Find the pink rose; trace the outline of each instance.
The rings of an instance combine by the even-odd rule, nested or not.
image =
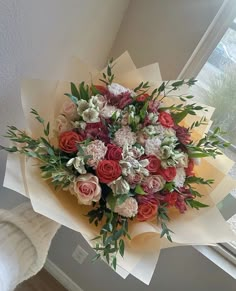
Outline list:
[[[68,131],[72,129],[72,125],[64,115],[60,115],[56,118],[55,123],[55,127],[54,125],[55,131],[59,134],[60,134],[64,132]]]
[[[96,202],[100,200],[101,196],[101,188],[99,184],[99,181],[97,177],[89,173],[87,174],[82,175],[78,176],[74,182],[72,192],[77,198],[79,203],[82,204],[86,205],[90,205],[93,203],[91,202]]]
[[[159,169],[161,165],[161,163],[160,159],[159,159],[154,155],[148,155],[148,156],[144,158],[148,159],[149,163],[147,167],[146,168],[149,172],[154,174],[157,173],[157,172]]]
[[[155,218],[156,217],[159,203],[157,199],[153,196],[155,195],[144,195],[139,197],[138,198],[138,209],[137,220],[142,222],[143,221],[151,220]]]
[[[126,178],[126,179],[129,184],[131,188],[135,188],[137,184],[140,184],[143,178],[143,175],[141,173],[137,173],[137,172],[133,174],[129,174]]]
[[[73,120],[77,117],[77,108],[76,104],[71,101],[72,100],[68,100],[64,102],[62,106],[62,112],[68,119]]]
[[[155,193],[160,191],[164,188],[165,182],[164,178],[162,176],[158,175],[152,175],[150,176],[145,178],[144,182],[143,180],[142,186],[145,192],[148,193]]]

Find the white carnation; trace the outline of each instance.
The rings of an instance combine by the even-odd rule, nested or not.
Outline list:
[[[155,154],[155,155],[159,156],[160,152],[161,140],[160,141],[159,137],[152,137],[154,138],[149,138],[146,140],[145,147],[145,154],[147,155],[151,155]]]
[[[177,188],[182,187],[183,187],[186,177],[186,174],[184,168],[176,168],[176,175],[173,181],[175,185]]]
[[[117,213],[122,216],[130,218],[135,216],[137,214],[138,210],[138,204],[136,200],[132,197],[128,197],[123,203],[119,205],[117,204],[114,209],[114,212]],[[109,204],[108,203],[108,208],[110,208]]]
[[[103,118],[107,118],[105,119],[112,117],[112,116],[116,111],[117,116],[119,116],[120,112],[121,111],[114,106],[110,105],[106,105],[100,110],[100,114]]]
[[[126,92],[128,92],[132,94],[134,93],[133,91],[129,89],[122,86],[122,85],[115,83],[110,84],[112,85],[108,85],[108,89],[110,93],[116,96]]]
[[[115,134],[114,142],[118,145],[118,146],[123,147],[126,145],[132,146],[131,145],[135,144],[137,138],[134,132],[132,132],[130,127],[128,126],[124,126],[118,130]]]

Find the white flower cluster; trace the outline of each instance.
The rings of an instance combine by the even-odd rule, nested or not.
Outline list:
[[[127,92],[131,94],[131,96],[135,95],[134,91],[130,90],[131,89],[126,88],[121,85],[117,83],[113,83],[110,85],[108,85],[108,89],[110,93],[116,96],[121,95],[119,94],[125,93]]]

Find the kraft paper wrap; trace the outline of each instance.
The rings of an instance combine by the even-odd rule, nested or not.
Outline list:
[[[180,214],[176,209],[171,209],[170,214],[171,220],[168,224],[169,228],[174,232],[172,236],[173,244],[164,238],[160,239],[161,226],[154,222],[130,222],[129,230],[132,240],[126,242],[125,254],[124,258],[118,257],[118,266],[116,272],[125,279],[130,273],[146,284],[149,284],[156,266],[161,249],[181,245],[208,245],[217,243],[235,241],[236,237],[217,209],[216,204],[226,196],[236,185],[236,181],[227,175],[234,163],[223,154],[215,159],[209,158],[203,159],[200,165],[196,167],[196,174],[205,178],[216,179],[212,187],[200,186],[195,186],[204,196],[201,201],[211,206],[200,210],[190,209],[184,214]],[[89,223],[88,219],[84,216],[91,207],[78,205],[76,198],[69,193],[62,191],[55,191],[53,187],[41,178],[39,169],[35,160],[26,158],[17,154],[8,154],[4,186],[20,193],[29,198],[35,211],[63,225],[81,233],[92,247],[91,239],[98,235],[99,229]],[[36,137],[42,135],[42,128],[30,113],[31,108],[36,109],[44,119],[53,122],[59,111],[62,104],[66,99],[65,92],[70,92],[70,81],[85,82],[99,84],[101,73],[76,59],[72,58],[65,69],[64,81],[25,80],[22,84],[22,104],[29,132]],[[162,82],[158,64],[153,64],[140,69],[136,68],[127,51],[115,61],[114,72],[116,76],[115,82],[134,89],[140,81],[150,81],[153,86],[159,86]],[[210,118],[215,109],[208,107],[208,112],[203,111],[197,116],[186,117],[183,122],[186,126],[190,125],[193,121],[200,120],[201,116],[205,116],[209,122],[207,126],[201,126],[193,131],[194,140],[200,138],[208,131],[211,124]],[[173,96],[164,101],[168,104],[179,103],[178,99]],[[187,92],[187,88],[183,88],[181,92],[176,93]]]

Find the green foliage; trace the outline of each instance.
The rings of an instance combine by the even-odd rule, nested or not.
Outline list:
[[[198,210],[201,208],[205,208],[210,206],[205,204],[204,204],[194,199],[186,199],[185,201],[187,205],[191,207],[192,208],[194,208]]]
[[[95,223],[96,227],[100,221],[101,222],[104,216],[106,217],[105,223],[101,226],[100,235],[93,239],[93,240],[97,241],[96,245],[94,249],[98,254],[94,257],[94,261],[100,258],[101,256],[105,258],[108,264],[110,264],[116,270],[117,261],[116,257],[118,253],[123,257],[125,249],[125,243],[123,238],[128,237],[126,238],[130,239],[128,232],[128,218],[122,217],[116,213],[107,209],[104,203],[100,203],[100,205],[95,209],[89,212],[87,215],[89,218],[90,223]]]
[[[210,156],[214,158],[218,155],[220,155],[223,153],[218,149],[227,147],[231,144],[227,142],[226,142],[220,138],[220,136],[225,133],[220,130],[220,128],[216,128],[213,132],[208,133],[201,139],[196,143],[191,143],[187,146],[189,153],[189,157],[192,158],[201,158]]]
[[[42,125],[44,134],[46,138],[42,137],[35,139],[31,137],[25,132],[20,130],[13,126],[8,127],[7,135],[5,137],[9,138],[12,142],[20,144],[21,146],[14,145],[11,147],[1,147],[5,150],[12,153],[17,152],[25,155],[29,157],[37,160],[42,173],[42,178],[46,179],[50,179],[55,188],[62,188],[67,187],[70,183],[74,176],[73,172],[68,169],[66,165],[68,158],[61,155],[60,151],[56,150],[50,143],[49,137],[50,131],[50,124],[45,122],[36,110],[32,109],[31,112],[35,117]]]
[[[101,74],[103,75],[103,79],[98,79],[106,85],[110,85],[113,81],[115,77],[115,76],[112,71],[112,67],[113,68],[115,64],[113,64],[113,58],[109,60],[108,63],[106,70],[106,73]]]
[[[160,236],[161,237],[166,236],[167,239],[171,242],[172,242],[171,233],[173,233],[173,231],[167,227],[166,221],[169,221],[170,219],[168,215],[168,209],[164,206],[166,205],[162,205],[158,207],[158,212],[157,217],[161,224],[162,230]]]
[[[147,90],[148,89],[150,88],[149,82],[141,82],[134,90],[134,92],[140,92],[140,95],[144,94]]]
[[[146,195],[147,194],[143,189],[141,185],[137,185],[135,188],[135,190],[134,190],[136,194],[142,195]]]

